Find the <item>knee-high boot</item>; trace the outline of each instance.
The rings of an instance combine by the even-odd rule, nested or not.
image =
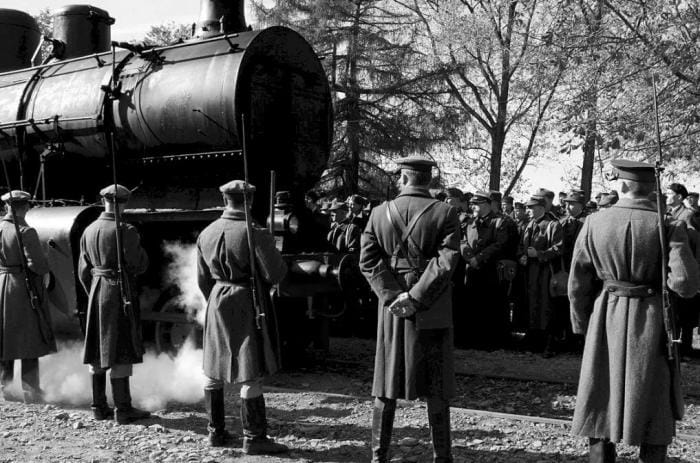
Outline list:
[[[267,436],[267,431],[266,408],[264,399],[262,395],[252,398],[241,398],[241,419],[244,437],[243,444],[243,452],[250,455],[275,454],[287,452],[289,448],[282,444],[276,443]]]
[[[666,463],[667,446],[663,445],[658,445],[642,444],[640,448],[639,463]]]
[[[106,395],[106,373],[93,373],[91,378],[92,382],[92,394],[93,400],[91,406],[95,420],[103,420],[112,419],[114,416],[114,410],[108,405]]]
[[[389,399],[380,397],[376,397],[374,403],[372,426],[372,438],[371,442],[372,450],[372,463],[385,463],[389,461],[389,451],[395,413],[396,407],[396,399]]]
[[[39,383],[39,366],[38,359],[23,359],[21,362],[21,371],[22,387],[24,394],[24,399],[25,403],[39,403],[43,402],[43,393],[40,388]]]
[[[451,451],[451,429],[449,405],[448,401],[440,398],[429,398],[427,402],[428,414],[434,453],[434,463],[450,463],[453,461]]]
[[[605,439],[597,439],[591,438],[589,442],[589,459],[590,463],[615,463],[616,456],[615,451],[615,444]]]
[[[224,389],[205,389],[205,405],[208,415],[209,422],[207,428],[209,433],[208,438],[210,447],[219,447],[224,446],[232,441],[232,436],[225,430],[225,414],[224,393]]]
[[[149,412],[132,407],[129,381],[129,377],[125,377],[123,378],[111,378],[111,382],[115,406],[115,419],[118,424],[127,424],[137,420],[149,418],[151,416]]]

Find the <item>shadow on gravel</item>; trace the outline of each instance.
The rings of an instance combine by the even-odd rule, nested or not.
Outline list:
[[[202,435],[207,435],[208,433],[207,429],[208,421],[206,418],[190,415],[182,417],[169,417],[166,415],[154,422],[162,426],[167,429],[183,431],[190,431]],[[240,421],[237,416],[230,416],[231,412],[227,412],[227,426],[232,421],[230,420]],[[142,424],[153,424],[145,421]]]

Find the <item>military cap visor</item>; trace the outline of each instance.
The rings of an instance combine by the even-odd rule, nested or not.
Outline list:
[[[0,197],[0,199],[6,203],[14,203],[25,202],[29,201],[32,197],[30,193],[20,190],[12,190],[11,192],[7,192]]]
[[[610,161],[611,166],[613,167],[612,174],[614,178],[631,180],[642,183],[651,183],[655,181],[655,169],[653,165],[646,163],[621,159],[618,159]]]
[[[117,185],[112,184],[104,188],[100,191],[100,196],[101,196],[109,201],[113,201],[122,202],[128,200],[131,195],[131,191],[129,189],[122,185],[117,184]]]
[[[408,156],[396,160],[396,163],[399,169],[404,169],[418,171],[431,171],[432,168],[437,166],[437,163],[431,159],[419,156]]]
[[[490,196],[489,192],[482,191],[478,191],[473,194],[473,195],[469,202],[472,204],[490,202]]]
[[[233,180],[219,187],[220,192],[224,194],[237,194],[252,193],[256,191],[256,187],[254,185],[247,183],[243,180]]]

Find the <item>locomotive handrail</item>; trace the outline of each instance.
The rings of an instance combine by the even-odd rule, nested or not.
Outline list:
[[[0,122],[0,130],[14,128],[38,125],[46,125],[63,122],[73,122],[87,120],[99,120],[103,117],[100,113],[95,115],[85,116],[77,116],[62,118],[58,115],[37,121],[32,118],[20,120],[12,122]]]
[[[192,153],[188,153],[176,155],[156,156],[146,157],[136,160],[141,163],[153,163],[157,162],[181,160],[181,159],[186,160],[192,158],[220,158],[230,156],[239,155],[243,152],[239,149],[235,149],[231,150],[215,151]]]

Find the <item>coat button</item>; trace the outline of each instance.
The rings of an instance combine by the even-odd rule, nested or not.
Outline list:
[[[653,295],[654,293],[653,289],[649,288],[648,290],[648,294],[650,295]]]

